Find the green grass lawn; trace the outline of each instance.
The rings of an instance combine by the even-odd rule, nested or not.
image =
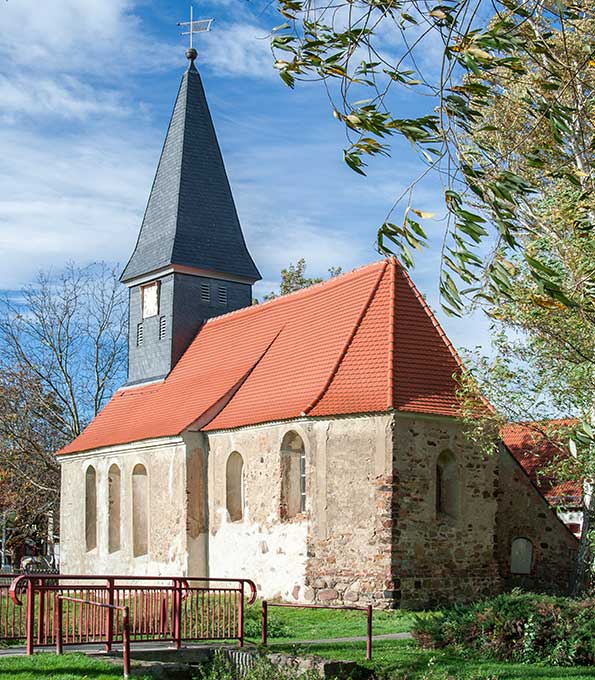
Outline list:
[[[51,680],[110,680],[122,680],[122,670],[121,661],[114,663],[105,662],[76,653],[59,656],[49,653],[42,653],[29,657],[16,657],[0,658],[0,680],[43,680],[51,678]],[[139,680],[149,680],[149,676],[143,675],[136,675],[133,671],[133,676]]]
[[[455,653],[441,650],[421,650],[414,641],[397,641],[381,641],[374,643],[372,662],[365,661],[365,646],[360,643],[318,645],[288,645],[279,648],[275,647],[275,651],[297,652],[304,655],[315,655],[330,659],[353,660],[378,672],[380,677],[392,680],[560,680],[595,680],[595,668],[585,667],[558,667],[505,663],[486,660],[467,659]]]
[[[310,640],[362,636],[366,636],[366,612],[317,609],[299,609],[268,607],[269,631],[280,633],[269,637],[270,642],[298,640]],[[398,610],[390,611],[375,611],[373,615],[373,635],[406,632],[411,630],[415,616],[427,616],[429,613],[415,613]],[[260,641],[261,609],[259,602],[246,609],[246,622],[247,638],[251,641]]]

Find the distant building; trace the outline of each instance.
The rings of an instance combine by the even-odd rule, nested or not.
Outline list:
[[[462,367],[454,349],[404,269],[393,259],[378,262],[301,291],[252,307],[252,285],[260,276],[244,241],[193,52],[182,81],[136,247],[122,277],[130,291],[129,380],[78,438],[58,453],[62,468],[61,538],[63,572],[253,577],[262,596],[310,602],[373,602],[379,606],[427,606],[438,602],[466,600],[518,585],[563,592],[568,589],[577,542],[509,451],[503,448],[499,457],[484,459],[466,440],[459,420],[455,375]]]
[[[521,465],[529,477],[551,506],[556,509],[558,516],[577,537],[581,535],[583,519],[582,511],[583,503],[583,489],[580,481],[558,481],[550,467],[558,461],[566,459],[569,454],[555,440],[556,430],[572,428],[577,420],[561,419],[541,422],[511,423],[502,429],[502,439],[507,448]]]

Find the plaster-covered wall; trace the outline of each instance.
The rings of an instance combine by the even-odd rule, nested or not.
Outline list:
[[[404,607],[425,607],[444,602],[469,600],[498,591],[501,586],[495,556],[495,528],[497,505],[497,459],[483,459],[464,437],[461,424],[453,419],[398,414],[395,418],[394,463],[393,467],[395,495],[392,566],[396,591],[395,602]],[[443,451],[451,451],[458,466],[458,510],[455,518],[439,515],[436,505],[436,467],[438,458]]]
[[[501,568],[501,572],[507,588],[518,586],[528,589],[558,593],[568,592],[578,543],[576,538],[557,516],[532,484],[518,463],[503,446],[500,458],[499,508],[498,510],[497,553]],[[527,538],[533,545],[533,555],[530,575],[511,575],[511,548],[514,538]]]
[[[196,457],[198,443],[195,435],[188,447],[183,438],[171,438],[107,448],[92,453],[61,457],[62,481],[61,516],[61,568],[63,573],[158,575],[188,574],[188,547],[196,565],[202,562],[202,569],[206,568],[204,525],[202,537],[195,526],[193,540],[187,540],[187,507],[186,456],[193,451]],[[148,478],[149,503],[148,508],[148,554],[134,557],[133,552],[132,525],[132,470],[139,463],[146,467]],[[120,468],[121,486],[120,549],[110,553],[108,541],[108,470],[114,463]],[[85,538],[85,474],[89,465],[94,465],[97,475],[97,547],[87,552]]]
[[[211,576],[245,576],[256,580],[261,596],[306,601],[370,601],[373,597],[384,598],[386,589],[390,587],[390,532],[386,526],[390,497],[384,486],[391,458],[391,415],[375,416],[368,415],[324,420],[301,420],[291,423],[258,426],[241,430],[209,433],[209,563]],[[281,447],[284,436],[290,431],[297,432],[304,442],[306,461],[306,512],[290,520],[282,520],[281,495]],[[244,461],[245,506],[243,520],[231,522],[226,507],[225,473],[227,460],[233,451],[240,453]]]

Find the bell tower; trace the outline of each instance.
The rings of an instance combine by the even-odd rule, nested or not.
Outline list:
[[[129,350],[128,385],[160,380],[170,372],[190,343],[203,322],[209,318],[250,305],[252,301],[252,284],[262,278],[246,246],[199,72],[194,63],[197,53],[193,47],[185,51],[190,64],[182,79],[135,249],[121,276],[121,281],[129,287]]]

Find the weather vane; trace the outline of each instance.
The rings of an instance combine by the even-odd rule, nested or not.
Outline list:
[[[185,27],[188,29],[181,32],[180,35],[189,35],[189,49],[187,52],[187,56],[193,60],[196,56],[196,51],[193,46],[193,34],[198,33],[209,32],[213,21],[213,19],[207,19],[193,20],[193,8],[191,3],[190,8],[190,22],[178,22],[177,26]]]

